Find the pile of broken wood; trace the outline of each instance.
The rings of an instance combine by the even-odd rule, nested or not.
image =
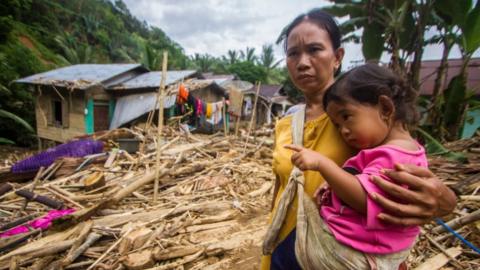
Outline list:
[[[447,217],[443,217],[443,221],[451,228],[476,247],[480,247],[480,137],[478,133],[472,139],[456,141],[445,145],[449,150],[462,153],[467,157],[468,162],[463,164],[449,160],[441,156],[429,156],[429,163],[431,170],[445,182],[448,186],[454,190],[458,197],[457,206],[453,213]],[[463,243],[443,226],[438,224],[438,222],[433,222],[423,226],[421,235],[410,257],[410,264],[413,269],[425,270],[448,269],[480,269],[480,254]]]
[[[170,127],[165,127],[159,141],[155,129],[144,130],[137,127],[130,129],[122,129],[95,136],[108,145],[104,153],[80,158],[60,158],[49,167],[38,171],[34,179],[23,183],[14,182],[12,176],[0,180],[0,233],[43,216],[52,209],[75,209],[74,213],[56,219],[48,229],[32,229],[26,233],[0,238],[0,269],[184,269],[220,269],[235,268],[239,265],[251,266],[259,263],[259,250],[266,226],[273,176],[271,169],[272,132],[257,131],[271,136],[228,137],[221,134],[207,135],[192,135]],[[140,141],[140,149],[135,153],[128,153],[115,147],[116,138],[134,137]],[[158,192],[154,192],[155,181],[158,175]],[[157,159],[157,147],[160,153]],[[5,184],[5,179],[12,180]]]
[[[272,129],[259,129],[251,134],[232,137],[216,134],[210,136],[189,134],[166,126],[160,140],[153,129],[146,131],[139,128],[115,130],[95,137],[109,145],[103,154],[80,158],[62,158],[47,168],[39,170],[33,180],[22,183],[11,182],[0,187],[0,232],[44,215],[51,209],[75,209],[75,213],[55,220],[47,230],[34,229],[26,233],[0,239],[0,269],[247,269],[258,269],[262,242],[269,214],[273,176],[271,171],[272,151]],[[460,164],[438,156],[430,156],[430,168],[460,196],[455,212],[442,220],[476,246],[480,246],[480,193],[480,136],[471,139],[452,143],[446,146],[451,150],[465,153],[469,163]],[[412,269],[480,269],[480,255],[463,243],[437,223],[433,222],[424,226],[418,242],[409,259]],[[115,139],[133,136],[141,141],[139,152],[130,154],[115,147]],[[158,173],[158,195],[154,191],[154,183]],[[157,161],[157,147],[160,154]]]

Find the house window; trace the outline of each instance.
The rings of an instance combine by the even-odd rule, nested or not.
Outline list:
[[[63,117],[62,106],[62,102],[57,100],[54,100],[52,104],[53,120],[53,124],[56,126],[62,126],[63,124]]]

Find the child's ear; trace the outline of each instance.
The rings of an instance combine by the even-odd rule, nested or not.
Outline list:
[[[379,107],[382,118],[384,118],[387,120],[388,120],[392,119],[395,113],[395,107],[393,102],[390,98],[385,95],[380,95],[378,100],[379,102]]]

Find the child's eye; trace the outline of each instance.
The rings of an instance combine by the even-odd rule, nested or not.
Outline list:
[[[352,116],[348,114],[344,114],[346,115],[343,115],[343,120],[346,121],[350,119],[351,117]]]

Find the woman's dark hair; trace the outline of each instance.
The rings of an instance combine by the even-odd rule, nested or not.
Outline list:
[[[332,45],[335,50],[341,47],[341,34],[338,25],[333,17],[328,13],[318,8],[315,8],[306,13],[298,15],[286,28],[284,28],[280,36],[277,41],[277,43],[284,41],[284,50],[287,51],[287,43],[288,37],[292,30],[302,22],[307,21],[317,24],[320,28],[325,30],[328,34],[330,38]]]
[[[351,100],[361,103],[374,106],[378,104],[380,95],[384,95],[391,99],[395,107],[395,114],[394,119],[410,126],[415,125],[418,120],[418,113],[416,109],[416,101],[417,93],[413,88],[406,84],[404,80],[388,69],[374,64],[366,64],[355,68],[339,76],[335,82],[326,91],[323,98],[323,107],[326,110],[328,104],[332,101],[340,103],[345,103]]]
[[[341,34],[338,25],[333,16],[319,8],[315,8],[306,13],[298,15],[287,27],[285,27],[277,40],[277,44],[283,40],[284,51],[287,52],[287,45],[288,37],[293,29],[297,26],[304,21],[308,21],[313,23],[328,33],[333,49],[336,50],[341,47]],[[339,67],[334,76],[336,76],[340,73],[341,67]]]

